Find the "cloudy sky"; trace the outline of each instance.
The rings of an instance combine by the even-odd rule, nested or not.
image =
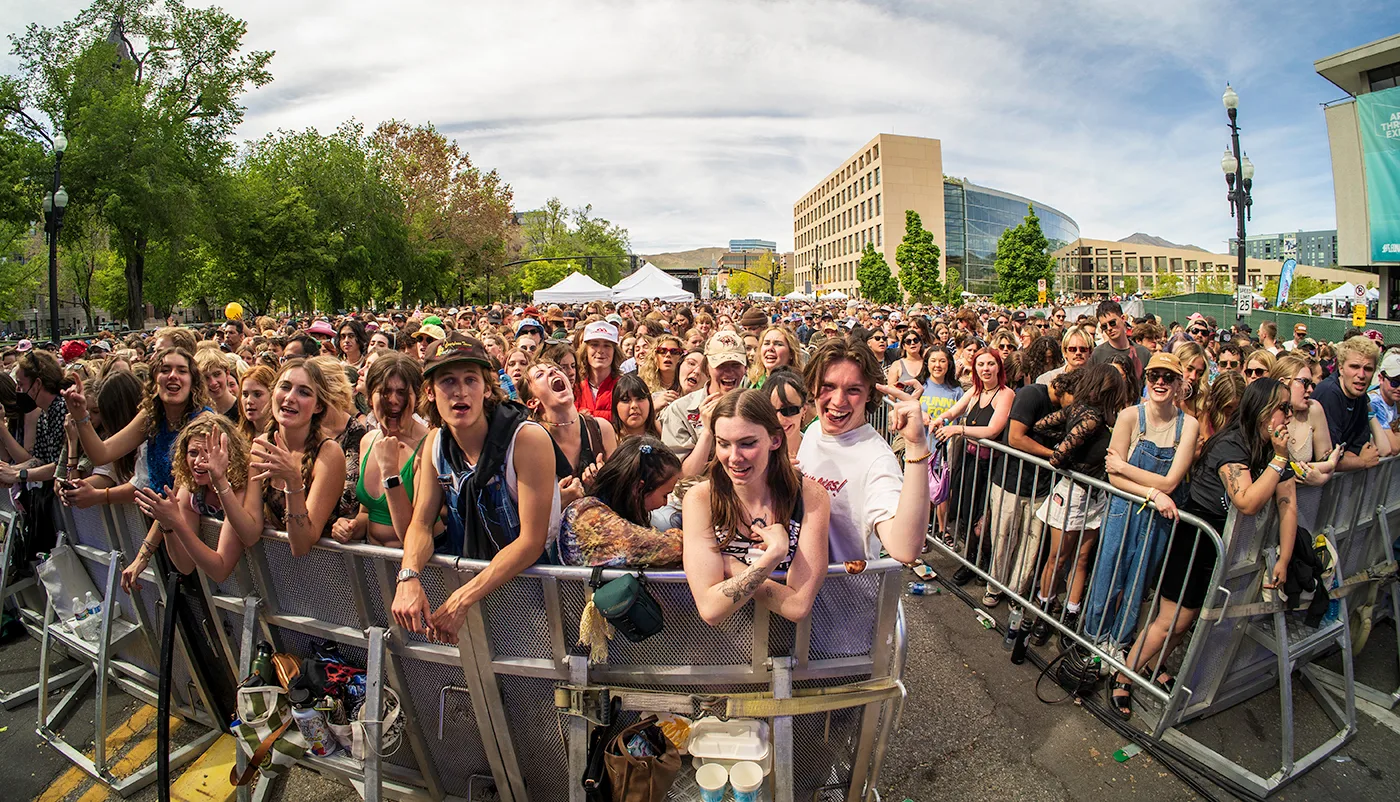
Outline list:
[[[1245,148],[1257,166],[1253,232],[1335,227],[1334,202],[1322,107],[1343,94],[1313,71],[1314,60],[1400,31],[1400,4],[1389,0],[1257,0],[1253,2],[1078,0],[855,2],[848,0],[644,0],[383,3],[364,0],[228,0],[223,6],[249,23],[247,46],[275,50],[272,84],[247,96],[246,139],[278,129],[331,128],[352,116],[371,127],[387,117],[434,124],[513,185],[518,209],[532,208],[553,195],[626,226],[638,253],[721,245],[731,238],[761,237],[792,247],[791,204],[867,139],[882,131],[941,139],[946,173],[1042,201],[1075,217],[1084,236],[1117,239],[1138,230],[1220,251],[1233,231],[1218,160],[1229,139],[1220,95],[1228,79],[1240,93]],[[52,24],[72,15],[86,0],[12,0],[0,5],[0,29],[13,32],[29,22]],[[0,69],[13,72],[16,61],[6,55]]]

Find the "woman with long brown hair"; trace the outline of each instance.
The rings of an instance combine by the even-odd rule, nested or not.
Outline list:
[[[622,353],[618,344],[618,329],[614,324],[603,321],[596,321],[588,324],[584,329],[577,355],[578,361],[578,378],[574,391],[576,409],[609,422],[611,418],[611,392],[621,374]]]
[[[401,548],[404,536],[412,519],[415,475],[419,467],[418,457],[428,429],[415,415],[422,378],[421,369],[416,360],[399,353],[383,353],[373,360],[366,377],[366,389],[378,427],[363,435],[360,445],[362,456],[355,492],[362,508],[356,522],[355,538],[363,537],[372,544]]]
[[[271,395],[277,372],[267,365],[258,364],[246,371],[240,383],[240,414],[239,430],[250,442],[264,431],[271,418]]]
[[[707,470],[707,478],[687,491],[683,503],[684,567],[699,613],[709,624],[718,625],[751,598],[760,594],[772,609],[792,622],[807,617],[826,573],[830,503],[825,490],[796,471],[786,454],[786,438],[768,394],[758,389],[731,392],[720,400],[713,413],[716,452]],[[781,582],[772,577],[779,571],[787,572]]]

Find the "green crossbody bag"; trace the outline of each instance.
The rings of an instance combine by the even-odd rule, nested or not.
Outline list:
[[[603,567],[594,567],[590,585],[593,589],[593,604],[601,615],[630,641],[639,642],[661,631],[664,625],[661,607],[646,589],[645,573],[640,572],[636,575],[627,574],[605,583],[601,579]]]

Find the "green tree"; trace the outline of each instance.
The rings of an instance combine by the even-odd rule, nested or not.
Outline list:
[[[1208,293],[1234,295],[1236,287],[1230,274],[1207,274],[1195,280],[1195,292]]]
[[[69,294],[84,311],[87,331],[96,331],[94,291],[98,288],[96,281],[98,273],[121,267],[120,257],[110,246],[110,230],[97,214],[80,206],[76,215],[65,219],[65,228],[73,225],[73,232],[65,238],[60,253],[58,278],[61,295]]]
[[[28,311],[47,269],[47,249],[42,234],[28,221],[10,221],[0,220],[0,316],[7,318],[28,316]]]
[[[1330,282],[1299,274],[1296,274],[1289,288],[1289,294],[1283,305],[1275,308],[1284,311],[1311,314],[1312,310],[1302,302],[1315,295],[1329,291],[1342,285],[1338,282]],[[1266,302],[1272,305],[1277,298],[1279,280],[1275,278],[1268,281],[1263,291]]]
[[[898,279],[904,291],[914,302],[928,303],[945,298],[944,282],[940,280],[939,270],[940,248],[935,243],[933,233],[924,228],[919,214],[913,210],[906,210],[905,235],[896,250],[896,262],[899,269]]]
[[[628,264],[628,231],[605,219],[593,216],[592,205],[587,205],[570,210],[557,198],[552,198],[540,209],[524,213],[522,227],[522,258],[581,257],[561,262],[532,262],[522,265],[519,273],[520,289],[527,294],[556,282],[576,270],[584,273],[610,287],[620,281],[622,268]]]
[[[949,265],[945,269],[946,277],[942,289],[942,296],[933,300],[946,306],[956,308],[961,306],[963,301],[962,296],[963,286],[960,274],[956,267]]]
[[[268,83],[271,52],[241,50],[247,24],[216,7],[188,9],[181,0],[96,0],[71,20],[50,28],[34,25],[12,40],[20,74],[10,82],[13,105],[5,122],[32,140],[48,138],[44,129],[65,131],[69,140],[64,179],[74,206],[85,205],[96,211],[111,228],[123,260],[127,292],[126,312],[134,328],[144,324],[146,259],[158,242],[179,249],[182,238],[205,221],[205,188],[220,175],[232,152],[231,137],[245,114],[238,100],[247,89]],[[131,38],[144,42],[145,52],[135,52]]]
[[[880,304],[890,304],[900,302],[901,292],[898,280],[892,275],[883,255],[876,251],[872,244],[867,243],[861,257],[857,271],[860,296],[873,303]]]
[[[731,297],[744,298],[751,292],[761,289],[753,277],[745,273],[734,271],[729,271],[725,286],[728,293]]]
[[[1138,278],[1135,276],[1127,276],[1122,283],[1122,292],[1126,295],[1131,295],[1136,293],[1139,288]]]
[[[1160,298],[1181,294],[1182,280],[1180,276],[1169,271],[1165,268],[1158,268],[1155,275],[1153,297]]]
[[[1032,206],[1028,205],[1027,214],[1021,225],[1004,230],[998,240],[995,264],[998,285],[994,298],[997,303],[1005,305],[1028,305],[1038,301],[1038,280],[1045,280],[1050,294],[1054,292],[1054,262],[1049,245]]]

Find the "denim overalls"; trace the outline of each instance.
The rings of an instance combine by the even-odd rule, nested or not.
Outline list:
[[[1142,509],[1115,494],[1110,501],[1107,519],[1098,548],[1084,620],[1084,635],[1095,640],[1107,640],[1124,647],[1134,636],[1144,586],[1155,579],[1167,544],[1171,522],[1152,509]],[[1173,446],[1161,447],[1146,438],[1146,405],[1138,404],[1139,440],[1128,460],[1129,464],[1155,474],[1167,476],[1180,444],[1185,414],[1177,409]],[[1183,497],[1184,483],[1172,494],[1173,498]]]

